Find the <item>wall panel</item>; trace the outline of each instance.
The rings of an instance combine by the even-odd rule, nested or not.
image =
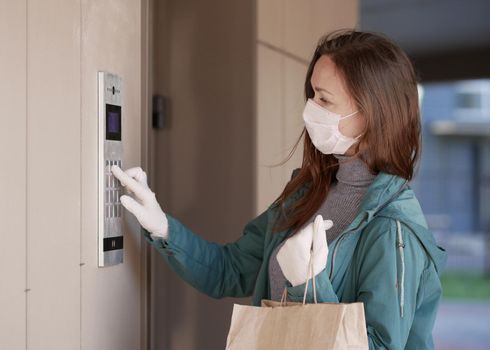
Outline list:
[[[0,160],[1,164],[0,179],[0,302],[0,349],[24,349],[26,345],[26,205],[26,60],[26,1],[1,1],[0,6],[0,147]]]
[[[141,329],[140,301],[142,297],[141,284],[141,235],[139,225],[133,215],[125,210],[124,263],[118,265],[101,268],[97,267],[96,205],[97,127],[97,71],[103,70],[120,75],[123,80],[123,137],[124,152],[123,169],[141,165],[141,2],[130,0],[114,0],[110,1],[82,0],[82,32],[81,91],[83,104],[81,112],[82,122],[81,153],[82,159],[82,187],[81,198],[82,208],[81,257],[83,264],[81,272],[81,333],[83,350],[114,349],[138,349],[140,345]]]
[[[74,0],[28,1],[27,16],[28,21],[27,42],[27,222],[27,286],[30,290],[27,299],[27,349],[75,349],[79,347],[80,337],[80,277],[79,273],[80,251],[80,3]]]

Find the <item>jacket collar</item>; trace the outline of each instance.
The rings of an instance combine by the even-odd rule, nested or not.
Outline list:
[[[352,222],[343,232],[359,228],[363,224],[367,225],[378,213],[396,199],[399,195],[408,185],[408,181],[401,177],[383,172],[380,172],[376,177],[368,188],[362,200],[356,216]]]
[[[359,212],[363,212],[364,211],[370,213],[371,218],[376,213],[380,211],[392,201],[397,198],[400,193],[408,186],[408,181],[401,177],[383,172],[380,172],[376,177],[368,188],[366,193],[360,205]]]

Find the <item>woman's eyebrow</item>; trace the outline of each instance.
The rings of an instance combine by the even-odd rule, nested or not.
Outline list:
[[[314,90],[317,91],[323,91],[333,96],[333,94],[327,90],[319,87],[314,87]]]

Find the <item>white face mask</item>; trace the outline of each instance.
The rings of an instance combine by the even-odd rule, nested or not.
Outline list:
[[[325,154],[344,154],[352,145],[356,143],[362,134],[354,138],[343,135],[339,129],[339,121],[354,115],[359,112],[356,111],[346,116],[342,117],[338,114],[334,113],[319,105],[310,98],[306,104],[303,113],[303,118],[305,122],[305,125],[312,142],[319,151]]]

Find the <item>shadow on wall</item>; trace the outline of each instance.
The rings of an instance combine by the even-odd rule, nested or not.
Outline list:
[[[191,77],[195,78],[194,96],[196,96],[198,138],[197,147],[199,151],[197,159],[198,169],[202,169],[204,176],[197,176],[197,196],[200,207],[195,209],[204,220],[200,228],[212,241],[229,242],[236,240],[241,234],[243,226],[254,217],[255,131],[254,79],[255,55],[253,50],[255,37],[254,24],[255,8],[252,2],[237,2],[222,0],[216,5],[221,10],[210,9],[206,2],[196,1],[197,6],[196,11],[200,14],[206,11],[206,16],[197,16],[192,48],[196,49],[191,66]],[[231,317],[233,300],[208,300],[198,304],[198,324],[196,338],[199,345],[204,349],[224,348]]]
[[[172,102],[171,130],[157,130],[155,160],[169,165],[155,165],[159,173],[155,179],[166,179],[155,185],[161,195],[162,206],[193,231],[207,240],[219,243],[232,242],[239,238],[246,223],[255,217],[255,80],[255,6],[253,2],[216,1],[211,4],[197,0],[188,2],[168,1],[159,3],[158,7],[165,7],[167,23],[156,17],[155,24],[165,26],[164,33],[168,38],[158,38],[157,46],[165,42],[165,58],[157,63],[155,79],[165,79]],[[215,349],[224,348],[231,318],[233,302],[250,303],[250,298],[215,300],[194,290],[166,267],[165,262],[159,258],[154,267],[155,275],[153,336],[155,348],[174,349],[176,344],[186,344],[197,349]],[[162,67],[162,62],[168,59],[168,63]]]

